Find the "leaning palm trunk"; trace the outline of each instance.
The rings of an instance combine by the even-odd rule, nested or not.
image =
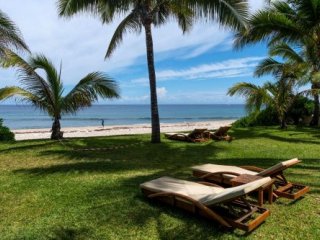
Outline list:
[[[151,109],[152,133],[151,142],[154,143],[159,143],[161,142],[160,137],[160,124],[158,108],[157,96],[156,85],[156,78],[154,62],[154,56],[153,43],[151,27],[151,21],[145,20],[148,21],[144,24],[146,39],[147,59],[148,63],[149,81],[150,87]]]
[[[54,140],[58,140],[63,138],[63,132],[61,132],[61,128],[60,119],[56,117],[54,120],[52,127],[52,128],[51,132],[52,130],[51,139]]]

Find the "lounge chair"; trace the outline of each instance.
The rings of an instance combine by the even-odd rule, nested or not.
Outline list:
[[[232,141],[233,138],[226,133],[230,130],[231,126],[224,126],[222,127],[221,127],[217,130],[214,132],[210,132],[210,135],[212,139],[217,140],[221,140]]]
[[[144,195],[151,199],[156,199],[171,205],[208,218],[218,222],[223,226],[227,228],[238,228],[248,232],[250,232],[262,223],[270,214],[269,210],[253,205],[246,201],[245,196],[246,194],[259,188],[266,184],[270,184],[271,178],[267,177],[253,182],[236,187],[226,189],[211,183],[198,183],[176,179],[169,177],[162,177],[142,184],[141,183],[140,187]]]
[[[277,196],[283,197],[294,200],[300,197],[309,191],[310,187],[299,184],[288,182],[284,175],[283,171],[292,166],[296,164],[302,162],[295,158],[277,164],[269,168],[265,169],[260,168],[253,166],[243,166],[239,167],[235,166],[220,165],[210,164],[206,164],[192,167],[193,173],[194,176],[206,181],[209,181],[221,183],[228,185],[231,185],[231,179],[237,176],[244,174],[255,175],[263,177],[270,177],[274,179],[274,183],[275,187],[274,194]]]
[[[210,132],[206,129],[194,129],[191,133],[187,134],[181,133],[165,133],[165,137],[172,140],[184,141],[191,142],[202,142],[210,140]]]

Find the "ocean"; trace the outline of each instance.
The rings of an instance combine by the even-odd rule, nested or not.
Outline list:
[[[62,117],[62,127],[72,127],[97,126],[101,125],[101,121],[103,118],[105,126],[112,125],[124,125],[135,124],[150,123],[150,105],[94,105],[91,107],[80,111],[75,115],[66,115]],[[222,120],[237,119],[245,115],[245,109],[244,105],[233,105],[216,104],[212,105],[159,105],[160,119],[161,123],[194,122],[216,120]],[[46,128],[50,128],[52,124],[51,118],[45,113],[38,110],[31,106],[23,105],[0,105],[0,116],[4,121],[5,125],[12,129],[25,129]]]

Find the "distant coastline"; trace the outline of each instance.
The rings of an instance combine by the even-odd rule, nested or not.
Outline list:
[[[103,128],[102,126],[75,127],[71,127],[61,128],[64,133],[64,137],[71,138],[95,137],[108,136],[124,135],[145,134],[151,133],[151,127],[150,123],[148,124],[143,124],[121,125],[107,126]],[[210,130],[216,129],[220,127],[232,124],[236,120],[218,120],[212,121],[194,122],[172,123],[161,123],[161,133],[170,132],[175,132],[190,131],[196,128],[206,128]],[[16,140],[48,139],[50,138],[50,128],[45,128],[43,129],[25,129],[13,130]]]
[[[100,127],[102,118],[106,127],[121,125],[125,125],[150,124],[150,112],[149,105],[137,104],[102,104],[98,104],[79,112],[77,115],[67,115],[62,118],[62,128],[87,127]],[[226,121],[238,119],[245,115],[245,109],[244,105],[238,104],[164,104],[159,106],[161,123],[164,124],[190,123],[212,121]],[[51,127],[52,122],[50,117],[29,105],[0,105],[0,118],[4,118],[4,124],[14,130],[25,129],[47,129]]]

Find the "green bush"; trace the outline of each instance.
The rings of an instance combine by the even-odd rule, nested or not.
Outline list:
[[[3,121],[4,120],[0,119],[0,141],[13,141],[15,140],[14,133],[10,131],[11,130],[7,127],[3,126]]]
[[[244,127],[263,126],[269,126],[278,125],[279,123],[279,121],[277,117],[277,113],[271,108],[267,108],[259,112],[255,112],[250,114],[249,115],[238,120],[234,123],[233,122],[233,127]]]
[[[242,127],[265,126],[269,126],[278,125],[279,123],[276,111],[270,107],[268,107],[260,112],[256,112],[249,114],[249,115],[238,120],[232,125],[235,127]],[[301,124],[302,119],[307,116],[311,116],[313,112],[314,105],[313,101],[308,98],[303,96],[298,96],[289,110],[286,116],[287,122],[292,123],[296,125]]]
[[[314,102],[308,98],[303,96],[299,96],[294,102],[292,106],[289,110],[287,115],[289,119],[293,119],[292,120],[296,125],[300,124],[301,119],[302,119],[307,116],[311,116],[313,112],[314,106]]]

